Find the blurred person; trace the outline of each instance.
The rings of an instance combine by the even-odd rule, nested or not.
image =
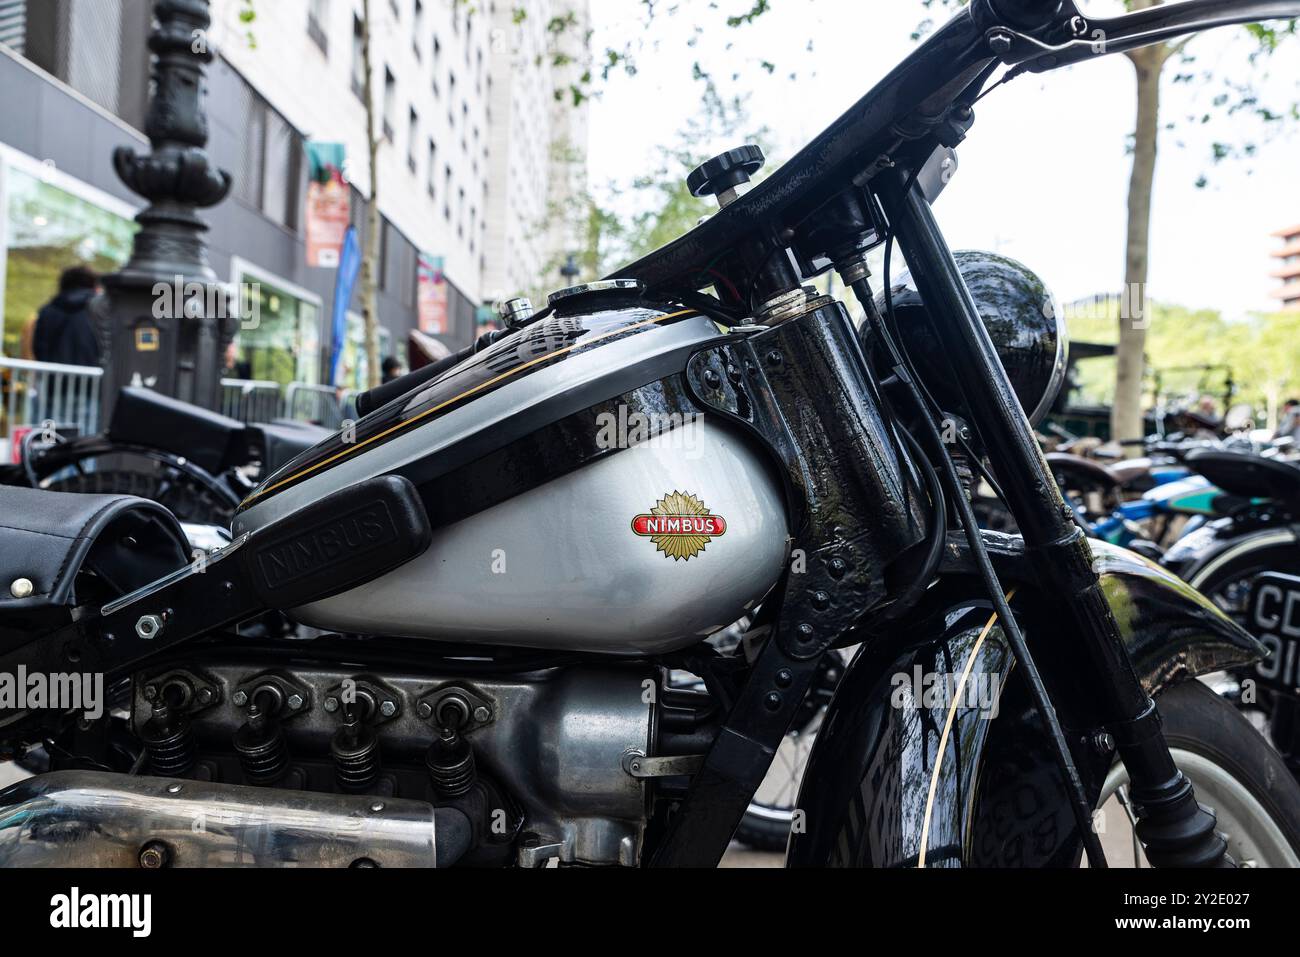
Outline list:
[[[76,366],[100,366],[100,348],[89,317],[89,303],[100,291],[98,276],[87,267],[77,266],[64,271],[60,278],[58,295],[39,311],[33,334],[32,352],[36,361]]]
[[[232,340],[226,348],[222,372],[222,379],[250,380],[252,376],[251,363],[246,360],[241,360],[238,341]]]
[[[387,384],[401,377],[404,373],[404,369],[403,365],[399,359],[393,356],[389,356],[383,360],[381,368],[381,374],[382,384]]]
[[[1292,398],[1283,405],[1278,427],[1274,435],[1274,439],[1291,438],[1300,443],[1300,399]]]

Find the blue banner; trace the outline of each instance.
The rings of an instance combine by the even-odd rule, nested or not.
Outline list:
[[[362,258],[355,227],[349,227],[345,236],[341,252],[334,295],[332,318],[332,344],[329,383],[337,387],[339,367],[347,336],[347,316],[354,289],[361,267]]]

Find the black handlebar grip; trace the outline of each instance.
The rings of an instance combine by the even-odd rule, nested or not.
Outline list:
[[[355,397],[358,416],[364,417],[394,400],[424,385],[451,368],[459,364],[472,355],[475,350],[471,347],[424,368],[408,374]]]

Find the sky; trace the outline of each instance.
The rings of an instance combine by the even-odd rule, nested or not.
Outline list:
[[[722,16],[750,9],[753,0],[677,0],[678,12],[644,28],[640,0],[593,0],[593,46],[598,54],[634,35],[643,38],[635,77],[613,74],[592,107],[590,173],[594,192],[614,208],[626,210],[628,191],[619,187],[638,173],[654,170],[659,151],[699,109],[700,85],[690,77],[695,60],[716,77],[724,94],[747,93],[751,120],[770,129],[781,157],[788,157],[861,97],[914,47],[910,35],[926,14],[919,0],[771,0],[772,10],[747,27],[727,28]],[[971,136],[959,149],[960,170],[935,208],[952,247],[991,249],[1020,260],[1041,275],[1065,303],[1101,292],[1118,292],[1123,284],[1127,193],[1132,160],[1126,152],[1135,117],[1134,68],[1124,56],[1111,56],[1046,75],[1023,75],[980,102]],[[1262,144],[1256,158],[1210,164],[1212,143],[1261,141],[1258,121],[1221,112],[1210,126],[1181,124],[1161,136],[1151,239],[1150,295],[1159,301],[1218,310],[1231,319],[1277,307],[1267,294],[1277,286],[1269,253],[1281,243],[1270,233],[1300,222],[1300,123]],[[1300,99],[1300,42],[1258,66],[1248,64],[1249,39],[1236,27],[1199,36],[1187,47],[1199,66],[1216,70],[1215,86],[1165,82],[1162,118],[1171,121],[1212,110],[1220,76],[1252,80],[1270,106]],[[1086,13],[1104,17],[1115,10],[1112,0],[1080,4]],[[706,27],[695,47],[687,46],[697,23]],[[772,76],[759,67],[764,59],[778,65]],[[1195,182],[1208,171],[1209,186],[1198,190]],[[717,152],[741,144],[718,141]]]

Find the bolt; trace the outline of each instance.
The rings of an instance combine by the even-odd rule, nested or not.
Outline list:
[[[168,794],[179,794],[183,789],[183,785],[180,783],[172,783],[166,788]]]
[[[766,359],[767,363],[774,368],[780,367],[784,361],[781,352],[773,350],[767,354]]]
[[[391,700],[385,700],[382,704],[380,708],[381,715],[386,718],[392,718],[397,712],[397,707],[395,702]]]
[[[376,801],[370,805],[370,810],[375,813],[379,813],[384,811],[386,805],[380,801]]]
[[[157,686],[152,684],[146,686],[144,690],[144,696],[146,700],[152,702],[157,698],[158,692]]]
[[[789,688],[793,682],[793,677],[792,672],[788,669],[782,669],[775,675],[775,682],[778,687],[783,688]]]
[[[162,618],[156,615],[146,615],[138,619],[135,628],[137,636],[142,640],[148,641],[156,638],[163,628],[164,622]]]
[[[170,861],[170,850],[167,845],[159,841],[152,841],[143,846],[139,855],[139,863],[142,869],[161,869],[167,866]]]
[[[242,691],[238,691],[234,695],[232,700],[235,706],[242,707],[246,705],[248,701],[248,695]]]
[[[999,56],[1005,55],[1010,52],[1013,46],[1013,38],[1008,34],[1004,32],[994,32],[988,38],[988,44],[993,53]]]
[[[431,717],[433,712],[432,705],[428,702],[420,702],[417,708],[417,712],[421,718],[427,719]]]
[[[288,699],[287,703],[289,708],[296,711],[302,708],[304,704],[304,700],[302,696],[298,694],[293,694]]]
[[[213,691],[208,688],[204,688],[199,692],[198,697],[199,702],[204,705],[207,705],[212,703],[215,697]]]
[[[815,636],[815,629],[810,624],[804,623],[798,626],[796,630],[799,642],[811,642]]]
[[[16,599],[24,599],[30,597],[34,591],[34,584],[30,579],[24,578],[17,578],[11,585],[10,591],[12,596]]]
[[[334,713],[338,711],[340,704],[338,699],[334,697],[327,697],[324,702],[324,708],[327,713]]]
[[[1106,732],[1102,731],[1093,735],[1091,739],[1091,745],[1098,754],[1103,756],[1107,756],[1111,754],[1115,747],[1115,741],[1112,735]]]
[[[480,705],[473,711],[473,717],[476,722],[485,723],[491,719],[491,711],[486,705]]]
[[[815,608],[822,611],[826,610],[831,605],[831,597],[827,592],[819,590],[812,595],[812,602]]]
[[[779,693],[774,691],[768,693],[765,697],[764,702],[766,709],[772,712],[776,712],[780,710],[783,704],[783,696]]]
[[[705,371],[703,378],[706,385],[711,389],[718,389],[721,385],[721,378],[717,372],[711,368]]]
[[[848,569],[848,565],[843,559],[835,558],[830,561],[829,566],[829,571],[832,576],[837,579],[843,578]]]

